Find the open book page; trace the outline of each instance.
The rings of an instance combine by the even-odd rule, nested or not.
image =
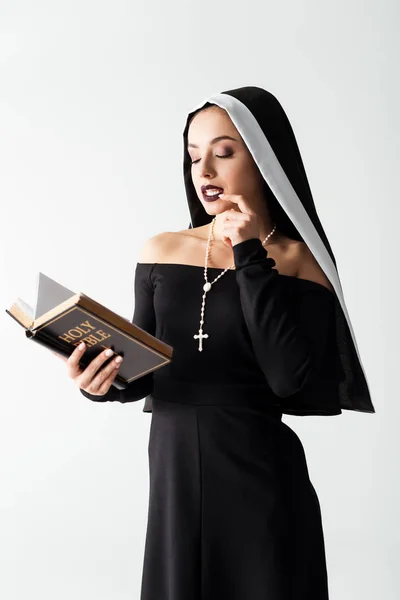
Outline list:
[[[42,315],[56,306],[60,304],[75,294],[70,290],[55,281],[49,277],[40,272],[38,276],[37,285],[36,303],[34,313],[34,318],[35,320]]]
[[[16,300],[7,312],[11,316],[20,324],[27,329],[31,327],[33,323],[33,315],[34,311],[32,307],[28,305],[25,301],[18,297]]]
[[[34,309],[23,300],[21,298],[17,298],[14,304],[16,305],[29,320],[32,321],[34,320]]]

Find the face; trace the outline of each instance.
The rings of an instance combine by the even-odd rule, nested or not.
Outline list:
[[[263,197],[263,178],[248,149],[226,111],[218,107],[213,106],[197,113],[190,123],[188,134],[188,150],[192,163],[192,180],[198,197],[201,201],[206,212],[211,215],[216,215],[230,209],[240,210],[236,204],[220,199],[217,192],[243,195],[254,210],[261,204],[265,206],[265,201]],[[204,186],[215,186],[216,190],[211,189],[208,193],[204,191]]]

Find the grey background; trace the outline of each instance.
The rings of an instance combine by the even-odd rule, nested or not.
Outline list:
[[[276,95],[287,112],[298,141],[318,211],[335,253],[346,302],[370,384],[376,415],[347,412],[337,417],[283,417],[303,440],[311,477],[322,506],[331,600],[393,600],[399,597],[399,405],[398,380],[399,348],[398,289],[399,155],[398,4],[393,0],[357,1],[206,2],[98,2],[84,0],[66,2],[2,0],[0,7],[0,82],[1,304],[5,310],[17,296],[33,301],[36,273],[40,270],[75,291],[82,291],[130,319],[133,311],[133,275],[140,248],[147,238],[161,231],[185,229],[189,222],[182,175],[182,133],[187,112],[209,95],[244,85],[260,85]],[[126,600],[139,597],[148,499],[147,443],[151,416],[142,413],[143,401],[126,405],[91,403],[80,394],[57,358],[24,338],[23,332],[4,312],[1,318],[0,520],[0,595],[8,600],[44,599]]]

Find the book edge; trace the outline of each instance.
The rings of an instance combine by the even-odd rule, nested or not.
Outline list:
[[[5,311],[10,316],[20,325],[26,329],[30,329],[33,325],[32,319],[19,307],[17,303],[14,302],[10,308]]]
[[[172,347],[116,313],[81,292],[71,297],[47,312],[33,322],[31,329],[35,331],[44,326],[53,319],[74,306],[80,306],[87,310],[95,316],[102,319],[123,332],[155,350],[166,358],[171,360],[173,351]]]

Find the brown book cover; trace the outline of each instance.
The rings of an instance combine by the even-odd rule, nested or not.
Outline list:
[[[42,273],[39,272],[35,310],[19,298],[13,304],[6,312],[23,327],[28,338],[65,357],[69,356],[81,341],[85,342],[87,348],[80,362],[81,367],[85,368],[93,358],[106,348],[111,348],[114,352],[106,364],[118,354],[125,357],[112,384],[119,389],[124,389],[130,382],[170,363],[172,359],[173,348],[121,316],[82,293],[74,293]]]

